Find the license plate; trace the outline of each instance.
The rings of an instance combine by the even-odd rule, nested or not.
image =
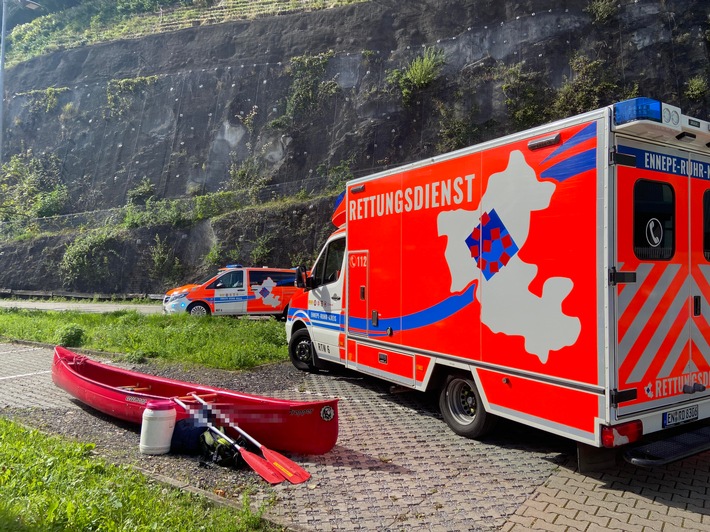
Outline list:
[[[698,405],[687,407],[663,413],[662,424],[663,428],[669,427],[693,421],[698,420]]]

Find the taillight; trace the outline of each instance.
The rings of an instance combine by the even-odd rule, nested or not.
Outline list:
[[[612,448],[634,442],[640,439],[643,434],[643,423],[639,420],[633,421],[613,426],[602,426],[601,438],[603,447],[608,448]]]

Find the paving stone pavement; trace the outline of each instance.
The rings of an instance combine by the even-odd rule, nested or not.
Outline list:
[[[308,375],[300,390],[275,390],[273,395],[303,399],[316,396],[339,396],[340,434],[336,447],[327,455],[294,457],[312,473],[312,479],[304,485],[281,485],[276,488],[278,500],[265,516],[280,524],[300,530],[447,531],[490,530],[516,531],[529,530],[622,530],[627,531],[710,530],[710,451],[656,470],[639,469],[626,464],[586,476],[577,473],[572,442],[509,422],[500,423],[496,436],[483,442],[466,440],[453,434],[441,419],[433,403],[417,393],[391,393],[389,384],[349,373]],[[65,392],[53,386],[50,372],[52,351],[45,348],[0,344],[0,407],[77,407]]]

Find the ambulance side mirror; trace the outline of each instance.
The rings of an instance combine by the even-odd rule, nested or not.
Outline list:
[[[309,289],[308,284],[308,278],[306,270],[304,266],[300,266],[296,268],[296,276],[295,283],[296,287],[304,289]]]
[[[305,288],[306,290],[310,290],[315,288],[318,286],[314,277],[312,276],[307,276],[305,280]]]

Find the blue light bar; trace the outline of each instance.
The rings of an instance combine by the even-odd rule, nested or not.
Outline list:
[[[641,120],[649,120],[662,123],[662,102],[652,99],[643,97],[639,97],[618,103],[614,105],[614,117],[615,125],[621,125],[629,122]]]
[[[226,268],[242,268],[242,265],[240,264],[230,264],[226,265]]]

